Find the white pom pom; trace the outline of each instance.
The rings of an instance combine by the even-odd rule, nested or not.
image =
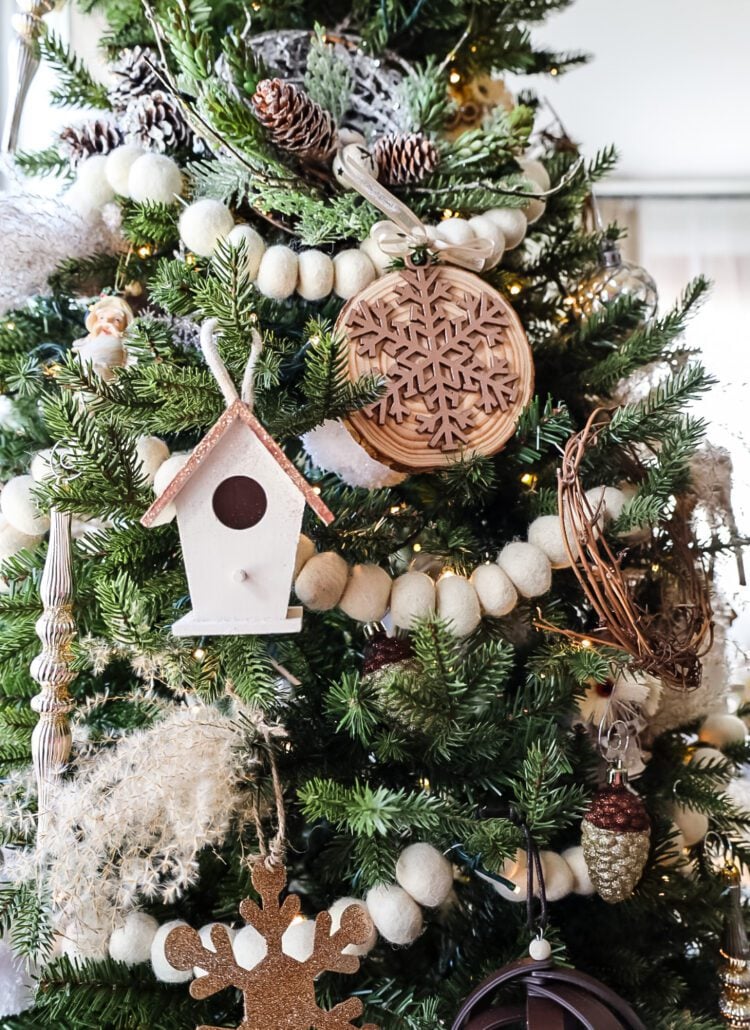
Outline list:
[[[419,904],[429,908],[437,907],[445,901],[451,892],[453,884],[453,868],[451,862],[432,845],[425,843],[417,843],[407,847],[400,855],[396,867],[396,879],[399,885]]]
[[[35,536],[46,533],[49,528],[49,518],[39,512],[36,500],[31,493],[35,482],[29,474],[14,477],[7,482],[0,493],[0,510],[12,527],[20,532],[29,536]]]
[[[220,925],[224,927],[229,937],[232,942],[237,932],[227,924],[221,924],[213,922],[202,926],[198,932],[202,944],[209,951],[216,952],[216,948],[211,937],[211,933],[214,926]],[[193,967],[193,974],[196,978],[207,975],[208,971],[199,966]]]
[[[667,867],[672,867],[677,865],[685,860],[685,854],[686,842],[681,832],[674,822],[671,826],[670,842],[667,851],[662,853],[659,858],[657,864]]]
[[[219,242],[227,237],[234,227],[234,218],[228,207],[219,201],[211,198],[202,198],[184,207],[179,220],[179,231],[181,240],[187,248],[202,257],[210,257],[214,252]]]
[[[0,394],[0,424],[7,432],[25,433],[25,427],[24,420],[21,416],[17,406],[10,397],[4,394]]]
[[[561,856],[570,868],[573,876],[573,884],[572,889],[574,893],[585,896],[595,894],[595,889],[591,881],[581,845],[565,849]]]
[[[248,925],[238,931],[233,941],[233,951],[237,963],[245,969],[252,969],[267,956],[267,944],[265,939],[252,925]]]
[[[560,518],[556,515],[539,516],[530,524],[528,532],[528,542],[539,548],[548,557],[553,569],[566,568],[572,564],[567,551]]]
[[[352,436],[341,422],[333,420],[327,420],[302,437],[303,446],[315,465],[325,471],[335,472],[347,485],[369,489],[376,489],[386,486],[393,486],[403,482],[406,476],[391,469],[387,466],[371,457]]]
[[[525,852],[519,849],[514,858],[505,860],[499,873],[514,884],[514,890],[477,872],[478,876],[487,881],[502,898],[513,903],[521,903],[527,901],[527,857]]]
[[[439,579],[436,586],[437,604],[437,611],[439,618],[449,623],[451,632],[461,639],[475,631],[481,620],[481,611],[477,593],[469,580],[457,575],[445,575]]]
[[[709,829],[708,817],[703,813],[696,810],[679,805],[674,805],[672,813],[673,821],[681,832],[687,846],[692,846],[703,840]]]
[[[348,249],[338,253],[333,259],[334,269],[334,290],[339,297],[345,300],[356,295],[377,278],[375,267],[370,259],[364,251],[357,249]]]
[[[574,885],[574,875],[571,868],[561,855],[551,851],[540,851],[547,900],[551,902],[558,901],[572,893]]]
[[[42,534],[29,534],[21,532],[10,523],[4,515],[0,515],[0,561],[3,561],[25,548],[31,550],[38,546],[42,539]]]
[[[34,993],[34,982],[26,970],[24,961],[21,957],[16,955],[5,941],[0,941],[0,1018],[18,1015],[33,1007],[35,998]]]
[[[729,771],[724,774],[727,782],[732,778],[732,771],[733,766],[728,761],[721,751],[713,747],[700,745],[692,752],[689,762],[699,768],[706,767],[716,767],[720,762],[723,767],[729,767]]]
[[[358,564],[351,568],[345,591],[339,602],[339,608],[348,616],[360,622],[371,622],[380,621],[388,610],[392,583],[390,575],[379,566],[372,564]]]
[[[535,938],[530,942],[529,949],[529,956],[536,961],[546,961],[552,956],[552,949],[550,943],[544,938]]]
[[[493,222],[504,234],[506,250],[512,250],[522,242],[527,232],[528,224],[526,217],[521,209],[511,208],[494,208],[485,212],[485,216]]]
[[[497,563],[509,577],[520,595],[527,598],[535,597],[545,593],[551,588],[551,564],[545,553],[531,543],[513,542],[505,546],[498,557]]]
[[[109,956],[116,961],[132,966],[149,961],[153,942],[159,927],[157,920],[148,914],[143,912],[136,911],[128,914],[122,926],[118,927],[112,932],[109,942]]]
[[[136,202],[151,202],[171,205],[183,191],[183,178],[178,165],[172,158],[156,153],[147,153],[133,161],[128,180],[128,196]]]
[[[138,463],[142,472],[149,484],[153,484],[158,470],[170,456],[169,449],[165,442],[156,436],[145,435],[137,438],[136,443],[136,452]]]
[[[275,245],[268,248],[262,255],[256,281],[257,288],[265,296],[274,300],[283,300],[291,297],[296,288],[298,272],[298,256],[289,248],[283,245]]]
[[[334,552],[321,552],[313,556],[303,567],[294,584],[295,592],[303,605],[313,611],[327,611],[336,606],[344,593],[349,573],[347,562]]]
[[[92,207],[100,208],[113,199],[115,195],[114,190],[108,180],[106,171],[107,159],[104,155],[94,155],[81,162],[78,166],[76,179],[78,189],[87,196],[88,200]]]
[[[433,614],[435,610],[436,593],[434,581],[426,573],[416,572],[408,572],[393,581],[391,592],[391,619],[396,628],[410,629],[417,620],[425,618]]]
[[[747,729],[744,721],[735,715],[721,713],[717,713],[708,716],[704,721],[699,730],[699,740],[719,748],[736,743],[744,743],[747,733]]]
[[[467,220],[459,217],[452,217],[446,219],[431,229],[432,234],[439,239],[452,244],[459,245],[466,243],[476,238],[476,233]]]
[[[301,919],[293,922],[284,933],[282,937],[282,952],[300,962],[306,961],[313,953],[315,933],[315,921],[306,919]]]
[[[321,251],[317,250],[307,250],[299,254],[297,292],[305,299],[309,301],[317,301],[326,298],[332,292],[334,281],[334,265],[330,257]]]
[[[493,220],[484,215],[478,215],[469,219],[468,223],[477,238],[490,241],[493,245],[493,252],[486,262],[485,268],[489,269],[495,267],[501,259],[506,249],[505,238],[501,229]]]
[[[378,276],[384,275],[395,258],[383,251],[372,237],[368,237],[360,244],[360,248],[371,260]]]
[[[378,169],[375,159],[364,144],[363,140],[346,143],[341,153],[335,156],[332,165],[332,169],[335,179],[342,185],[352,189],[352,181],[343,165],[342,156],[346,157],[349,163],[361,172],[376,178]]]
[[[304,566],[313,556],[316,552],[316,547],[313,541],[304,534],[300,534],[295,557],[294,576],[295,579]]]
[[[599,520],[610,521],[615,521],[623,511],[627,498],[624,492],[615,487],[599,486],[586,491],[585,495],[593,511],[597,515]]]
[[[542,191],[548,191],[551,186],[550,176],[541,161],[525,157],[521,157],[516,160],[526,177],[539,185]]]
[[[331,934],[335,933],[340,927],[342,914],[349,908],[353,906],[360,908],[367,914],[368,918],[372,920],[369,911],[365,902],[359,899],[348,897],[343,897],[335,901],[328,909],[332,919]],[[343,950],[343,954],[355,955],[360,957],[368,954],[377,942],[378,935],[374,923],[372,923],[370,935],[362,945],[348,945]]]
[[[115,194],[125,197],[129,197],[129,177],[132,166],[145,152],[143,148],[134,144],[126,144],[116,148],[106,156],[105,171],[106,177]]]
[[[529,199],[527,203],[522,210],[529,224],[533,224],[541,218],[546,208],[546,201],[543,199]],[[528,192],[538,194],[543,192],[542,188],[536,183],[532,183]]]
[[[261,235],[251,225],[241,224],[236,226],[227,234],[227,239],[235,248],[243,244],[243,255],[242,272],[250,282],[256,281],[262,257],[266,249],[266,245]]]
[[[165,945],[167,937],[172,930],[178,927],[188,925],[185,920],[170,920],[158,928],[151,944],[150,956],[153,973],[159,981],[166,983],[184,983],[193,978],[193,970],[177,970],[166,960]]]
[[[79,917],[69,922],[64,928],[60,944],[60,952],[70,959],[83,960],[104,960],[108,954],[109,927],[102,916],[97,914],[92,908],[81,913]]]
[[[396,945],[409,945],[422,933],[423,919],[421,908],[401,887],[394,884],[374,887],[368,893],[366,899],[367,908],[380,935],[389,942]]]
[[[470,578],[478,597],[483,614],[497,618],[507,615],[517,605],[518,595],[516,589],[506,573],[497,564],[483,564],[474,569]]]
[[[188,460],[190,456],[190,452],[179,452],[168,457],[158,468],[154,476],[153,488],[155,496],[159,497],[166,489]],[[173,504],[169,504],[162,511],[152,525],[162,525],[171,521],[176,515],[176,509]]]
[[[30,474],[35,483],[40,483],[51,477],[52,471],[50,464],[50,460],[53,452],[51,447],[39,451],[33,456],[30,467]]]

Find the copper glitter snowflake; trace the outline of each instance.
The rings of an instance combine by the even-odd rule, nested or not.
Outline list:
[[[324,971],[352,974],[359,968],[359,958],[342,953],[347,946],[364,944],[373,929],[368,916],[361,906],[351,906],[342,913],[339,930],[331,934],[332,919],[327,911],[316,916],[313,953],[306,961],[298,961],[282,951],[282,936],[299,914],[300,902],[296,895],[288,895],[280,905],[279,896],[287,883],[284,867],[267,865],[263,860],[254,863],[252,881],[261,898],[261,907],[249,898],[241,901],[240,912],[246,923],[253,926],[266,941],[267,955],[251,970],[237,964],[227,929],[218,923],[211,929],[212,950],[203,944],[197,931],[185,926],[175,928],[168,935],[165,946],[166,959],[177,969],[189,970],[196,966],[208,972],[192,981],[190,992],[195,999],[205,999],[226,988],[235,987],[243,993],[245,1016],[237,1030],[360,1030],[352,1021],[363,1013],[363,1005],[359,999],[351,998],[326,1011],[317,1006],[314,979]],[[361,1030],[379,1030],[376,1026],[367,1023]],[[203,1025],[196,1030],[223,1030]]]
[[[359,435],[386,459],[393,457],[389,443],[419,451],[427,448],[432,454],[421,465],[440,465],[444,456],[465,449],[494,454],[510,435],[521,408],[529,399],[533,379],[529,349],[522,327],[507,301],[479,278],[462,270],[440,265],[412,266],[384,277],[348,303],[338,322],[351,342],[350,371],[353,377],[367,371],[382,373],[387,388],[383,398],[357,414],[392,433],[391,442],[366,429],[356,415],[350,420]],[[392,430],[403,426],[402,434]]]

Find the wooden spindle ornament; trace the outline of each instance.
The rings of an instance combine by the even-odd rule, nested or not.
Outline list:
[[[52,508],[50,515],[49,545],[41,583],[40,594],[44,609],[34,628],[43,645],[41,653],[31,663],[30,673],[41,689],[31,702],[32,708],[40,715],[32,736],[32,755],[38,792],[38,839],[43,838],[48,821],[52,788],[63,774],[70,754],[72,741],[69,716],[74,706],[68,688],[76,677],[72,664],[72,643],[76,629],[72,606],[73,586],[71,551],[71,515]]]

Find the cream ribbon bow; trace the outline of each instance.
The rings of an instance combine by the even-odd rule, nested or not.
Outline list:
[[[494,252],[494,244],[491,240],[475,238],[460,244],[452,243],[434,236],[408,206],[393,195],[363,166],[362,160],[354,156],[363,149],[357,144],[342,148],[336,159],[336,174],[340,181],[356,190],[370,203],[388,217],[387,221],[378,222],[372,227],[370,235],[384,253],[394,257],[407,257],[414,249],[425,248],[441,256],[448,262],[477,272],[482,271]]]

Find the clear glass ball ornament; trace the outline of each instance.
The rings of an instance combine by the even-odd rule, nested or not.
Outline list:
[[[640,302],[642,306],[642,317],[644,322],[650,321],[656,313],[658,302],[658,294],[656,284],[651,275],[642,267],[624,260],[617,244],[611,241],[602,250],[600,266],[594,274],[580,285],[575,295],[575,307],[580,315],[587,317],[597,314],[622,297],[628,296]]]

